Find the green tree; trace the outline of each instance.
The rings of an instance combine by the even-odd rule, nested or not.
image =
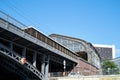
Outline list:
[[[119,74],[119,69],[117,65],[112,61],[107,60],[103,62],[102,66],[103,74],[107,75],[106,74],[108,75],[113,74]]]

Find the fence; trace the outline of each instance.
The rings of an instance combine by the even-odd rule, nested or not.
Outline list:
[[[49,80],[120,80],[120,75],[106,75],[108,76],[104,75],[101,75],[97,76],[86,76],[72,77],[50,77]]]
[[[26,28],[27,26],[13,18],[7,14],[1,11],[0,12],[0,18],[4,19],[5,20],[19,28]]]
[[[120,74],[120,69],[119,68],[115,68],[111,69],[109,68],[105,70],[104,68],[102,71],[103,75],[114,75],[112,74],[116,75],[114,74]]]
[[[51,72],[49,73],[49,77],[65,77],[63,76],[73,77],[86,76],[100,75],[98,76],[107,75],[119,75],[120,73],[119,69],[109,69],[107,70],[99,70],[92,72],[94,71],[87,70],[89,71],[84,70],[80,71],[77,71],[73,72],[75,71],[71,72],[66,72],[68,71],[64,72]]]

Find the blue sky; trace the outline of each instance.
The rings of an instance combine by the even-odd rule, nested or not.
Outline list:
[[[120,0],[0,0],[0,10],[1,10],[10,15],[16,19],[20,21],[28,26],[33,26],[38,29],[42,32],[48,35],[52,33],[60,34],[64,35],[78,38],[83,39],[89,42],[96,44],[100,44],[115,45],[116,47],[116,57],[120,57]]]

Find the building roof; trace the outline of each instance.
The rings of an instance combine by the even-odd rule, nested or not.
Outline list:
[[[79,42],[80,41],[90,46],[91,46],[92,49],[97,53],[98,53],[94,46],[89,42],[86,41],[82,39],[71,37],[63,35],[57,34],[52,34],[48,36],[58,36],[67,38],[72,39]],[[99,54],[97,54],[100,59],[101,61],[101,58]],[[84,45],[84,44],[83,43],[83,45]]]

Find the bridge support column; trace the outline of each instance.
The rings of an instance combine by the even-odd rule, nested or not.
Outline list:
[[[45,68],[45,76],[46,80],[48,79],[49,68],[49,64],[50,56],[48,56],[50,55],[46,56],[46,60],[45,63],[46,61]]]
[[[43,54],[42,59],[41,72],[41,73],[45,75],[46,80],[48,79],[49,67],[49,59],[50,61],[49,57],[50,58],[48,54],[48,56],[44,55]]]
[[[42,62],[41,67],[41,73],[44,74],[45,74],[45,55],[42,55],[42,57],[41,64]]]
[[[33,66],[37,67],[36,66],[36,63],[37,53],[36,51],[33,55]]]

